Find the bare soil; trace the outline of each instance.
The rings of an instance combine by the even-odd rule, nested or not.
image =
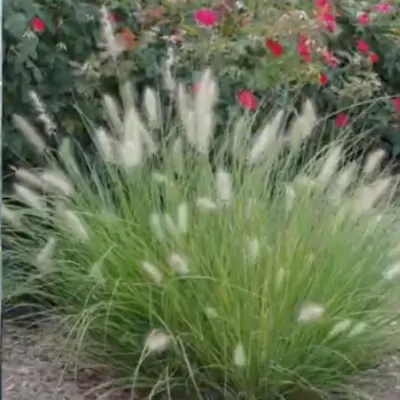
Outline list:
[[[116,388],[115,382],[103,367],[91,365],[77,364],[73,359],[68,357],[63,349],[63,345],[52,324],[33,329],[24,328],[5,322],[3,332],[3,343],[2,347],[3,359],[3,395],[5,400],[30,400],[34,399],[47,400],[133,400],[138,399],[133,392]],[[394,355],[377,367],[368,371],[357,379],[354,384],[353,396],[350,400],[366,399],[371,400],[400,400],[400,359],[399,355]]]

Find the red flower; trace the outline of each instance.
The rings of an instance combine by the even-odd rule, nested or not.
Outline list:
[[[371,19],[370,15],[366,12],[364,12],[360,14],[358,18],[358,22],[363,25],[367,25],[371,23]]]
[[[380,59],[378,55],[379,54],[374,53],[376,52],[372,52],[369,54],[369,58],[372,63],[378,63]]]
[[[326,49],[322,51],[322,56],[325,62],[326,63],[330,66],[332,67],[336,67],[339,63],[339,59],[330,51]]]
[[[277,41],[271,39],[267,39],[265,42],[265,44],[269,49],[275,57],[279,57],[283,55],[284,50],[283,46]]]
[[[218,21],[218,16],[217,12],[211,9],[207,8],[203,8],[196,11],[194,16],[197,23],[201,26],[205,27],[210,28],[216,25]]]
[[[373,10],[378,13],[384,14],[388,14],[393,12],[394,10],[394,6],[391,4],[387,2],[382,2],[384,3],[377,4],[373,6]]]
[[[350,118],[348,114],[344,113],[339,113],[336,118],[336,125],[338,128],[342,128],[348,126],[350,122]]]
[[[324,27],[325,27],[328,31],[333,32],[337,29],[337,25],[336,16],[334,15],[330,12],[326,12],[322,14],[320,18]]]
[[[366,54],[370,52],[370,47],[368,43],[362,40],[359,40],[357,43],[357,47],[360,52],[364,54]]]
[[[400,113],[400,97],[395,97],[397,98],[393,98],[392,101],[397,113]]]
[[[34,18],[31,22],[32,29],[36,32],[39,33],[43,32],[46,28],[46,24],[45,23],[42,19],[38,18]]]
[[[111,22],[115,23],[119,23],[121,20],[120,16],[118,14],[111,12],[110,12],[108,17]]]
[[[254,94],[250,91],[244,90],[243,89],[239,91],[238,96],[239,103],[246,109],[250,110],[254,110],[257,109],[258,105],[258,100]]]
[[[321,74],[320,77],[320,83],[322,86],[326,86],[329,82],[328,78],[326,74]]]
[[[306,35],[301,35],[299,41],[297,45],[297,49],[299,54],[305,62],[310,63],[312,60],[312,56],[311,49],[309,43],[309,39]]]

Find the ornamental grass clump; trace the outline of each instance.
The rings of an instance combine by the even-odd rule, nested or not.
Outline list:
[[[174,96],[180,122],[172,123],[163,140],[156,139],[155,133],[167,118],[160,112],[157,94],[148,88],[140,111],[135,105],[127,85],[122,89],[124,108],[106,97],[105,103],[113,131],[99,127],[92,136],[102,163],[86,160],[84,153],[75,153],[70,139],[64,139],[57,154],[41,149],[50,167],[37,171],[17,169],[14,194],[3,202],[4,240],[12,260],[31,267],[11,271],[7,278],[17,289],[9,298],[26,293],[46,301],[61,315],[71,343],[81,357],[87,357],[110,366],[128,386],[144,393],[185,388],[192,398],[200,398],[204,390],[212,388],[224,398],[241,394],[247,399],[270,399],[304,390],[317,393],[343,389],[346,379],[359,368],[370,365],[395,348],[400,269],[396,207],[390,202],[397,180],[380,172],[381,153],[372,153],[362,165],[346,162],[342,156],[344,150],[339,139],[323,149],[299,169],[298,156],[317,121],[312,102],[306,102],[300,115],[284,130],[284,109],[269,117],[263,127],[252,135],[249,114],[239,115],[209,161],[214,129],[213,108],[218,96],[218,85],[210,71],[206,71],[194,96],[179,84]],[[16,122],[33,144],[41,143],[28,121],[16,115]]]

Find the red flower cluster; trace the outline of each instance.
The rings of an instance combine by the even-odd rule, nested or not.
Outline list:
[[[37,33],[41,33],[45,31],[46,27],[46,25],[44,21],[40,18],[36,18],[38,17],[32,19],[31,24],[32,30]]]

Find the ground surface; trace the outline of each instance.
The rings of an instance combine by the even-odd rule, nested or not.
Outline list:
[[[4,400],[126,400],[136,399],[132,393],[116,389],[110,377],[105,374],[103,369],[92,366],[82,365],[77,366],[65,356],[60,357],[62,346],[50,325],[39,329],[29,329],[18,327],[5,322],[3,337],[3,388]],[[400,400],[400,357],[393,356],[376,369],[370,371],[360,378],[353,391],[364,394],[364,399],[377,400]],[[354,395],[354,399],[360,399],[361,397]]]

